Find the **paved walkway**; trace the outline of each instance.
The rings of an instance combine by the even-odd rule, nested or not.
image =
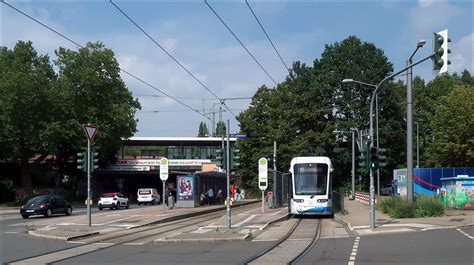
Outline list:
[[[377,210],[375,214],[376,223],[375,224],[375,229],[370,229],[369,222],[369,205],[354,200],[350,200],[346,197],[344,200],[344,207],[348,214],[336,214],[335,218],[346,225],[353,234],[358,235],[364,235],[386,233],[408,232],[417,231],[424,231],[428,230],[448,228],[470,226],[474,226],[474,211],[453,211],[447,210],[446,215],[441,217],[413,218],[395,219]]]

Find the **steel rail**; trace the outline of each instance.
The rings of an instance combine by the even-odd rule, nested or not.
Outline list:
[[[319,238],[321,233],[321,222],[322,224],[321,218],[318,223],[315,235],[313,237],[311,244],[310,244],[298,255],[288,262],[289,265],[292,265],[297,263],[300,259],[306,255],[309,250],[311,250],[314,245],[315,245]]]

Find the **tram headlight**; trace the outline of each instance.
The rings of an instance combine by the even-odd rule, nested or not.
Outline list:
[[[302,199],[294,199],[293,198],[294,202],[300,203],[303,203],[305,201]]]
[[[328,199],[318,199],[317,202],[320,203],[324,203],[328,201]]]

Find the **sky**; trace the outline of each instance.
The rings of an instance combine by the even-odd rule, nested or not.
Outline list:
[[[260,86],[275,87],[273,79],[278,83],[284,81],[288,73],[284,66],[244,1],[207,1],[269,74],[271,78],[263,71],[226,28],[204,1],[113,1],[149,35],[202,83],[202,85],[184,70],[108,1],[22,1],[4,0],[8,3],[82,45],[88,42],[100,41],[113,50],[121,68],[139,77],[143,80],[187,105],[183,105],[123,73],[120,74],[128,88],[141,104],[143,109],[137,112],[136,117],[139,121],[136,136],[179,137],[197,137],[199,123],[204,122],[212,129],[212,112],[215,112],[215,123],[219,120],[219,99],[252,97]],[[432,33],[448,29],[450,39],[451,61],[449,72],[460,72],[467,68],[474,75],[473,53],[474,41],[473,1],[395,1],[261,1],[249,0],[248,2],[288,66],[297,61],[310,65],[320,56],[326,45],[341,41],[352,34],[364,41],[372,43],[383,51],[396,70],[402,69],[415,49],[418,40],[426,40],[426,45],[416,53],[414,61],[430,55],[432,44]],[[62,46],[76,51],[78,47],[17,12],[4,4],[0,4],[0,45],[12,49],[18,40],[32,41],[36,50],[55,59],[54,51]],[[249,107],[250,99],[227,99],[226,104],[230,110],[222,113],[222,120],[230,122],[231,133],[239,133],[239,126],[234,116]],[[414,68],[413,73],[428,81],[434,78],[431,61],[427,61]],[[206,114],[207,118],[192,110],[198,110]]]

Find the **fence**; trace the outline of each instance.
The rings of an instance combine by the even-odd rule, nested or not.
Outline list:
[[[344,198],[343,194],[341,194],[337,192],[333,192],[332,195],[332,206],[335,212],[345,212],[344,205]]]

